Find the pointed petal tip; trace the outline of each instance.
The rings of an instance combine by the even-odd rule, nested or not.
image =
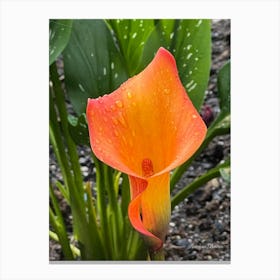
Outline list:
[[[161,57],[161,59],[164,58],[168,59],[171,62],[176,65],[176,62],[174,56],[171,54],[172,53],[163,47],[160,47],[157,52],[155,57]]]

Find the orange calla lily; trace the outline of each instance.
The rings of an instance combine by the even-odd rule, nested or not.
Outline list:
[[[204,140],[207,129],[199,114],[193,105],[180,81],[174,57],[164,48],[160,48],[151,63],[139,74],[129,79],[113,92],[96,99],[89,99],[87,107],[87,117],[92,150],[99,159],[114,168],[129,175],[131,194],[131,200],[128,211],[129,218],[133,227],[143,235],[151,251],[156,251],[162,248],[170,218],[170,192],[169,188],[170,176],[170,171],[180,165],[192,156]]]

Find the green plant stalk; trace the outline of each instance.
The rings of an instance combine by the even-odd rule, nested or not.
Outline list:
[[[70,244],[70,246],[72,253],[74,257],[80,257],[80,250],[76,247],[74,245]],[[49,234],[50,238],[51,238],[55,241],[59,243],[60,241],[58,235],[54,232],[50,230],[49,229]]]
[[[63,222],[59,217],[60,216],[55,216],[55,215],[51,208],[49,210],[49,214],[50,222],[52,226],[55,230],[57,234],[64,256],[66,260],[73,260],[74,258],[71,250],[64,223]]]
[[[69,205],[70,205],[69,190],[62,185],[59,181],[56,181],[56,184],[55,184],[65,199],[68,204]]]
[[[73,185],[72,178],[70,171],[70,167],[68,163],[67,157],[63,144],[62,138],[60,137],[61,135],[60,129],[57,123],[57,116],[55,110],[53,101],[51,95],[50,98],[50,116],[49,129],[50,141],[52,145],[62,173],[67,191],[69,192],[71,185]]]
[[[175,206],[179,204],[182,201],[189,195],[192,193],[204,184],[210,180],[219,176],[220,176],[220,168],[224,168],[229,166],[230,162],[228,159],[227,161],[221,164],[210,170],[201,176],[185,187],[174,196],[172,197],[171,202],[171,209],[173,210]]]
[[[86,208],[84,200],[84,194],[83,183],[79,180],[78,180],[73,169],[77,168],[76,174],[81,173],[77,154],[76,147],[71,138],[68,131],[66,131],[66,143],[68,140],[68,151],[71,164],[71,168],[68,162],[68,156],[65,151],[63,143],[63,133],[67,127],[66,123],[67,119],[60,117],[63,126],[64,121],[64,131],[62,132],[57,122],[57,118],[54,104],[51,97],[50,99],[50,139],[62,171],[64,181],[69,191],[70,200],[70,204],[73,216],[73,222],[74,234],[78,240],[81,252],[82,259],[95,259],[93,247],[93,242],[90,237],[90,234],[86,217]],[[56,82],[56,85],[51,92],[56,96],[55,89],[61,92],[61,88],[58,87]],[[65,104],[64,98],[58,102]],[[61,107],[59,104],[58,110],[61,114]],[[53,73],[53,66],[52,66],[51,69]],[[55,73],[57,74],[55,65]],[[73,176],[71,171],[72,166]]]
[[[86,188],[87,200],[88,217],[89,229],[90,232],[94,243],[95,253],[96,251],[95,255],[98,260],[104,260],[106,255],[104,251],[104,241],[101,237],[100,230],[98,226],[95,210],[95,209],[93,205],[93,199],[90,186],[90,183],[87,183],[85,187]]]
[[[144,241],[140,235],[135,229],[130,226],[129,233],[128,243],[127,248],[127,254],[128,260],[147,260],[148,252],[147,247],[144,242]]]
[[[163,261],[165,260],[164,251],[162,247],[161,249],[156,252],[150,252],[149,255],[150,260],[155,261]]]
[[[62,128],[68,149],[68,151],[73,172],[74,172],[74,180],[77,188],[79,188],[80,198],[83,202],[83,181],[76,146],[73,141],[70,135],[68,127],[68,121],[64,95],[63,96],[62,88],[57,71],[56,63],[53,63],[50,67],[50,74],[53,85],[53,91],[57,107],[61,121]]]
[[[112,222],[110,224],[112,227],[112,232],[114,237],[113,241],[114,245],[113,248],[115,249],[113,258],[117,259],[119,258],[120,250],[119,246],[123,241],[121,230],[122,226],[123,226],[122,215],[120,215],[120,211],[118,203],[118,194],[116,195],[114,187],[113,175],[113,171],[112,168],[104,164],[101,166],[103,167],[104,181],[108,196],[109,202],[109,211],[112,215],[111,220],[112,218]]]
[[[127,217],[128,207],[130,200],[130,189],[128,177],[127,175],[123,173],[122,175],[122,179],[121,194],[122,195],[121,200],[121,209],[123,217],[123,218]]]
[[[85,251],[87,247],[87,252],[90,248],[90,243],[85,241],[88,239],[87,234],[88,229],[86,219],[85,212],[81,210],[83,206],[81,206],[81,202],[73,181],[72,175],[70,172],[70,168],[68,164],[67,157],[62,142],[62,137],[58,129],[57,124],[50,121],[50,140],[52,145],[54,149],[55,154],[59,164],[62,171],[63,179],[65,183],[69,189],[70,205],[73,217],[73,224],[74,234],[76,238],[84,245],[81,249],[81,254],[83,258],[88,258],[93,256]],[[89,245],[85,246],[88,243]]]
[[[180,166],[174,170],[174,171],[171,176],[170,186],[170,190],[171,192],[174,188],[176,184],[180,179],[184,172],[188,169],[192,162],[212,140],[215,137],[220,135],[224,135],[229,133],[230,129],[229,127],[221,127],[215,128],[216,124],[215,122],[215,126],[211,126],[208,130],[206,137],[204,141],[200,147],[190,159]]]
[[[49,132],[50,134],[50,141],[52,145],[57,159],[62,172],[64,182],[68,190],[70,199],[70,204],[73,216],[74,221],[73,225],[74,229],[74,235],[78,235],[82,228],[78,229],[78,226],[76,222],[82,214],[80,210],[81,206],[80,205],[80,201],[77,197],[77,191],[74,184],[72,175],[70,171],[70,167],[68,163],[68,158],[64,148],[63,143],[61,132],[58,126],[57,122],[53,122],[50,120]],[[50,102],[50,107],[52,104]]]
[[[106,256],[106,259],[112,259],[112,255],[111,250],[112,249],[111,244],[109,241],[110,240],[110,236],[107,217],[106,202],[106,192],[104,184],[104,178],[102,164],[95,156],[92,152],[92,157],[95,165],[96,171],[96,176],[97,198],[97,208],[100,221],[101,233],[102,238],[103,236],[103,243],[105,246],[104,248]]]

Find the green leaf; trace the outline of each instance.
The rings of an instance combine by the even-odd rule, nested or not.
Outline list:
[[[200,187],[207,182],[212,179],[220,176],[220,170],[223,168],[229,168],[230,164],[230,160],[229,159],[222,163],[220,164],[214,168],[211,169],[196,179],[188,185],[186,186],[174,195],[171,200],[171,207],[172,209],[181,202],[192,193]]]
[[[230,182],[230,167],[226,167],[228,168],[220,168],[220,170],[219,170],[222,177],[227,184],[231,183]]]
[[[225,113],[229,113],[230,111],[230,61],[229,61],[222,67],[218,74],[218,94],[220,101],[220,106],[221,112]]]
[[[117,88],[123,82],[128,78],[123,62],[123,58],[116,46],[111,32],[106,24],[103,20],[74,20],[70,41],[63,53],[64,61],[65,81],[68,95],[75,111],[79,115],[85,112],[88,98],[94,98],[111,92]]]
[[[68,115],[68,117],[69,131],[72,138],[77,145],[89,145],[89,136],[87,123],[86,118],[86,116],[83,112],[78,118],[73,116],[74,115]]]
[[[223,130],[223,128],[226,132],[230,127],[230,61],[229,61],[221,68],[218,74],[218,80],[217,82],[218,92],[220,111],[219,115],[217,117],[210,127],[209,127],[207,135],[209,135],[213,133],[215,134],[217,130]]]
[[[61,53],[63,51],[67,44],[69,40],[71,32],[72,26],[72,20],[50,20],[49,42],[49,65],[51,65]]]
[[[198,109],[200,109],[204,99],[209,77],[211,62],[211,25],[210,20],[196,20],[159,20],[155,30],[151,35],[145,47],[143,56],[142,67],[146,66],[152,58],[160,46],[162,46],[169,50],[174,56],[176,60],[180,78],[186,90],[194,105]]]
[[[126,62],[126,66],[130,75],[133,76],[136,72],[139,64],[141,60],[144,47],[146,41],[149,36],[154,28],[154,21],[149,19],[141,20],[143,19],[124,19],[122,20],[118,19],[116,20],[109,20],[108,22],[112,28],[116,37],[120,50]]]

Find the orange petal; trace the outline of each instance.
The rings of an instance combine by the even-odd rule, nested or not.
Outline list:
[[[147,244],[154,251],[158,250],[162,247],[167,231],[170,218],[170,197],[169,182],[170,176],[168,172],[159,176],[153,177],[145,180],[129,176],[131,188],[139,191],[139,186],[143,186],[141,190],[132,200],[129,205],[128,213],[131,223],[135,229],[143,235]],[[146,180],[146,183],[142,182]]]
[[[167,50],[160,48],[152,62],[139,74],[128,80],[112,93],[97,99],[88,99],[87,116],[91,145],[94,153],[100,160],[117,169],[130,175],[138,177],[150,177],[165,173],[178,166],[191,157],[201,144],[206,134],[206,126],[187,95],[185,90],[180,81],[177,70],[175,60]],[[143,175],[143,161],[148,158],[152,164],[152,173]]]

